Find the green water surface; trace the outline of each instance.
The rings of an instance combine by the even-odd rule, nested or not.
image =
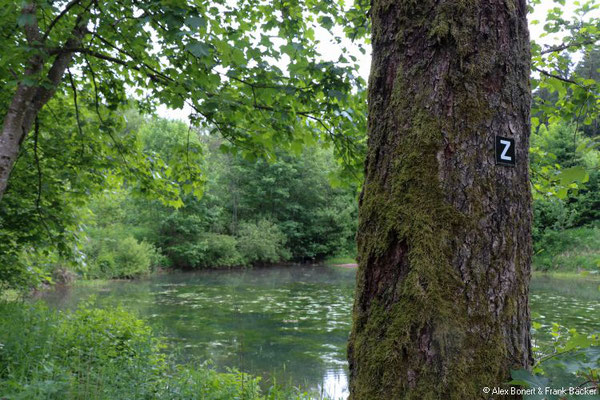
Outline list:
[[[355,270],[351,268],[326,266],[293,266],[261,269],[166,274],[134,282],[113,281],[94,286],[81,286],[57,288],[41,295],[46,302],[58,308],[74,308],[81,301],[89,299],[96,305],[102,307],[113,307],[120,304],[150,322],[154,329],[167,338],[170,348],[183,361],[200,362],[211,360],[219,370],[231,367],[283,384],[297,386],[334,398],[344,398],[347,394],[347,381],[346,344],[350,328],[355,275]],[[531,307],[534,319],[542,324],[544,328],[534,334],[534,340],[542,344],[549,340],[547,329],[555,322],[586,332],[600,331],[600,294],[597,281],[554,279],[547,277],[535,277],[531,286]]]

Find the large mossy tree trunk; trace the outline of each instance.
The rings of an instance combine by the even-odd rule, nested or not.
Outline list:
[[[372,0],[373,54],[369,93],[369,149],[365,167],[366,177],[360,201],[358,244],[359,265],[352,331],[348,348],[351,399],[477,399],[493,397],[482,392],[483,387],[501,386],[510,379],[510,369],[530,367],[532,361],[528,299],[531,253],[531,198],[528,173],[528,150],[530,126],[530,55],[525,0]],[[516,167],[495,165],[495,136],[515,139]]]

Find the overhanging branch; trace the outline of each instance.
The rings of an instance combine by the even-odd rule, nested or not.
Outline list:
[[[534,70],[540,73],[545,76],[559,80],[568,83],[583,87],[582,85],[575,81],[569,78],[566,78],[556,74],[554,74],[545,70],[541,69],[537,67],[534,67]]]
[[[72,1],[68,3],[65,7],[51,22],[47,28],[41,40],[43,42],[46,40],[54,26],[58,23],[58,21],[64,17],[69,11],[72,8],[76,5],[82,1],[80,0],[72,0]]]
[[[595,44],[598,40],[596,39],[591,39],[592,38],[579,42],[571,42],[556,46],[551,47],[544,50],[539,53],[543,55],[555,52],[559,52],[573,47],[579,47],[587,45]]]

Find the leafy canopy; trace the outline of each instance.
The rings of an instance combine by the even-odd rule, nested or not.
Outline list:
[[[219,133],[231,141],[235,149],[250,153],[272,153],[275,147],[294,148],[321,140],[334,141],[340,157],[351,164],[362,143],[364,114],[363,79],[358,76],[356,58],[345,48],[341,37],[329,34],[342,50],[339,59],[329,59],[318,51],[319,37],[336,26],[354,27],[343,2],[310,0],[262,1],[257,0],[213,1],[156,0],[152,1],[121,0],[117,1],[82,0],[60,1],[37,0],[24,2],[3,0],[4,6],[0,16],[0,33],[3,43],[0,53],[0,85],[5,89],[1,110],[5,111],[11,94],[19,83],[35,86],[51,84],[48,77],[53,64],[63,55],[69,53],[73,55],[67,78],[59,84],[59,91],[76,90],[93,93],[98,119],[108,119],[108,112],[126,103],[128,95],[135,93],[145,107],[151,108],[160,103],[175,109],[186,105],[192,109],[194,124]],[[38,74],[28,71],[29,63],[37,57],[43,59],[44,67]],[[38,32],[37,39],[31,39],[30,31]]]

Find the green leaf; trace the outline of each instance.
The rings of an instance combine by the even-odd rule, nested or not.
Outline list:
[[[20,27],[33,24],[35,23],[36,19],[35,15],[29,14],[20,14],[18,18],[17,19],[17,25]]]
[[[562,200],[562,199],[566,199],[568,194],[568,189],[563,187],[563,188],[558,189],[556,192],[556,197]]]
[[[523,386],[525,388],[531,388],[536,389],[541,388],[543,393],[545,388],[549,386],[549,379],[545,377],[538,375],[534,375],[529,371],[520,369],[522,370],[511,370],[511,376],[512,380],[507,384]],[[532,400],[536,399],[542,400],[546,397],[542,394],[538,396],[538,391],[534,390],[536,394],[532,396],[528,396],[527,398]]]
[[[202,43],[198,42],[194,42],[187,45],[186,48],[189,51],[196,57],[201,58],[210,55],[210,47]]]
[[[323,16],[318,19],[321,26],[326,29],[330,31],[333,26],[333,21],[330,17],[326,16]]]
[[[575,182],[586,183],[589,179],[589,175],[583,166],[576,166],[561,170],[559,174],[559,178],[562,185],[565,186]]]
[[[194,16],[192,17],[188,17],[185,22],[186,25],[195,30],[206,27],[207,23],[205,18],[201,16]]]

